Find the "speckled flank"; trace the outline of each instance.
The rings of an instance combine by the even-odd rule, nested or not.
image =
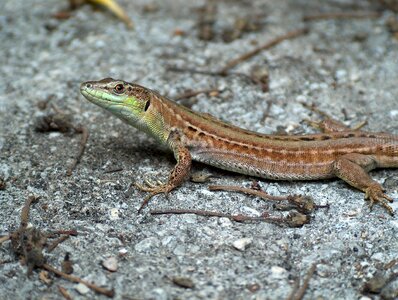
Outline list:
[[[190,149],[193,159],[216,167],[245,174],[271,179],[298,180],[322,179],[333,177],[333,165],[336,159],[344,154],[357,153],[367,155],[374,155],[380,162],[380,166],[387,166],[383,162],[388,161],[388,167],[398,166],[398,136],[382,133],[371,133],[358,131],[338,132],[298,136],[282,136],[261,134],[243,129],[220,121],[211,115],[194,112],[184,107],[179,106],[173,102],[159,95],[154,94],[153,98],[161,108],[165,122],[169,128],[183,128],[184,144]]]

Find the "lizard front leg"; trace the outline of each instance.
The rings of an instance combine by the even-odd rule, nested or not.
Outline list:
[[[146,185],[135,184],[140,190],[151,193],[144,199],[138,211],[139,212],[144,208],[152,197],[158,194],[163,193],[167,195],[170,191],[177,187],[181,185],[185,179],[189,176],[192,160],[191,155],[188,149],[181,143],[180,133],[176,131],[172,131],[168,139],[168,142],[172,149],[177,163],[169,175],[167,183],[158,182],[155,184],[149,181],[146,181]]]
[[[387,204],[394,200],[385,194],[382,186],[371,178],[368,173],[371,170],[377,167],[377,161],[373,156],[353,153],[341,156],[334,162],[334,174],[352,186],[364,192],[365,192],[365,199],[370,201],[370,208],[373,208],[374,203],[378,203],[386,209],[392,216],[393,212],[391,206]]]

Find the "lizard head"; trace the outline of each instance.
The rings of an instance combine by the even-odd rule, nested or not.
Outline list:
[[[134,126],[140,127],[143,118],[150,105],[150,101],[151,95],[149,90],[141,86],[123,81],[124,80],[116,80],[111,78],[107,78],[99,81],[88,81],[81,84],[80,89],[81,92],[84,97],[91,102],[109,111],[124,121]]]

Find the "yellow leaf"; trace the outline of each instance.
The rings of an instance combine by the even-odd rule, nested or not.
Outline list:
[[[126,24],[129,28],[133,28],[134,26],[133,22],[132,21],[124,11],[115,1],[111,0],[85,0],[94,4],[102,5],[109,9],[111,11],[120,19],[126,23]]]

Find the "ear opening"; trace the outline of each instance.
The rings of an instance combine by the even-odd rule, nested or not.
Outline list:
[[[148,109],[150,105],[150,100],[148,100],[145,105],[144,111],[146,112]]]

